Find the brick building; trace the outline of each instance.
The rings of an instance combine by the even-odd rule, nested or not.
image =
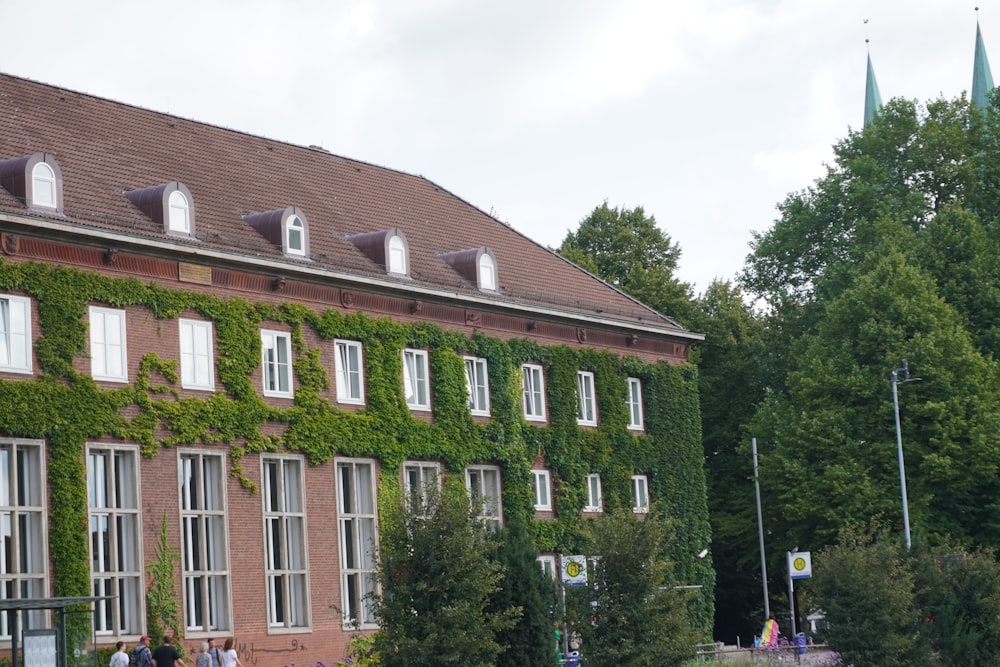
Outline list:
[[[534,523],[543,566],[555,569],[554,555],[574,549],[572,525],[614,503],[642,512],[657,504],[678,520],[678,578],[706,585],[705,619],[711,620],[711,568],[694,557],[709,541],[695,375],[687,364],[689,345],[702,338],[623,294],[426,179],[308,148],[233,131],[9,76],[0,76],[0,514],[2,598],[84,595],[115,596],[96,605],[93,628],[101,645],[146,634],[150,586],[163,586],[177,601],[188,651],[205,637],[236,636],[243,661],[263,665],[331,663],[341,656],[355,625],[375,627],[364,595],[372,591],[379,502],[458,475],[483,502],[483,520],[500,524],[516,513]],[[179,554],[172,581],[155,583],[150,565],[169,565],[163,545]],[[50,623],[41,611],[23,617],[29,628]],[[0,646],[11,639],[6,617],[0,620]]]

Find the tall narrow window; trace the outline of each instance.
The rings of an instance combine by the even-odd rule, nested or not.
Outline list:
[[[468,403],[472,415],[488,416],[490,413],[487,365],[487,359],[469,357],[465,357],[466,379],[466,387],[469,398]]]
[[[58,209],[58,184],[56,174],[52,167],[44,162],[37,162],[32,169],[32,200],[29,206],[41,208]]]
[[[603,502],[600,474],[589,474],[586,476],[587,490],[587,503],[583,509],[587,512],[599,512],[603,511]]]
[[[24,297],[0,295],[0,371],[24,373],[30,373],[32,369],[31,326],[30,318],[31,314],[30,300]]]
[[[477,465],[466,467],[466,484],[470,499],[477,509],[478,518],[487,525],[497,528],[502,527],[502,511],[500,477],[500,469],[495,466],[487,466]]]
[[[191,230],[190,225],[190,217],[189,213],[190,209],[188,200],[184,193],[178,190],[174,190],[169,196],[168,201],[168,230],[174,232],[189,234]]]
[[[597,424],[594,391],[594,373],[585,371],[578,371],[578,424],[592,426]]]
[[[290,215],[286,222],[286,234],[285,253],[292,255],[305,255],[305,232],[304,225],[301,219],[295,215]]]
[[[336,340],[334,345],[335,353],[336,391],[338,402],[345,403],[364,404],[364,388],[361,343],[354,341]]]
[[[631,430],[644,430],[644,425],[643,414],[641,381],[637,378],[629,377],[627,381],[628,383],[628,397],[627,401],[629,413],[629,419],[628,428]]]
[[[555,555],[540,555],[536,557],[539,564],[544,575],[553,580],[557,579],[556,578]]]
[[[41,441],[0,438],[0,538],[4,547],[0,550],[0,597],[7,599],[34,598],[48,597],[49,593],[46,577],[48,558],[45,531],[46,520],[44,507],[45,481]],[[23,613],[23,630],[44,627],[49,612],[43,610]],[[7,613],[0,614],[0,639],[8,641],[12,638]]]
[[[388,242],[387,272],[400,275],[408,275],[407,245],[403,238],[397,234],[393,234]]]
[[[92,306],[89,311],[90,315],[90,340],[92,377],[97,380],[120,382],[127,382],[127,356],[125,330],[125,311]]]
[[[545,421],[544,382],[543,370],[541,366],[532,364],[524,364],[522,368],[523,407],[525,420],[534,421]]]
[[[632,475],[632,489],[633,511],[637,513],[644,513],[649,511],[649,501],[647,483],[647,477],[644,475]]]
[[[114,448],[91,445],[87,457],[92,592],[95,597],[112,596],[117,599],[95,600],[94,616],[95,632],[100,635],[118,635],[141,634],[143,613],[142,562],[139,539],[141,534],[137,493],[137,452],[133,449]]]
[[[479,281],[479,289],[493,291],[497,290],[496,264],[492,255],[487,252],[483,252],[479,257],[478,267]]]
[[[286,457],[268,457],[263,459],[263,497],[264,507],[268,625],[273,628],[299,628],[309,626],[309,610],[305,532],[305,511],[303,501],[302,459]]]
[[[179,324],[181,379],[182,387],[191,389],[208,390],[214,390],[213,342],[212,329],[212,323],[207,321],[180,319]]]
[[[290,397],[294,394],[292,388],[291,341],[290,334],[284,332],[268,331],[261,331],[262,347],[263,389],[264,396]]]
[[[224,460],[221,455],[185,452],[180,454],[179,464],[182,534],[183,591],[186,628],[189,632],[225,631],[232,629],[230,620],[228,550]]]
[[[422,350],[406,349],[403,352],[403,375],[404,393],[406,401],[411,410],[430,410],[428,370],[428,359],[427,352]]]
[[[432,462],[408,461],[403,466],[405,496],[411,508],[419,514],[424,515],[429,507],[430,498],[432,493],[436,493],[440,488],[440,465]]]
[[[546,511],[552,509],[550,493],[550,476],[548,470],[532,470],[532,489],[534,496],[534,509]]]
[[[374,462],[363,460],[338,460],[336,464],[337,471],[341,582],[343,618],[344,625],[375,627],[377,623],[372,606],[372,595],[376,592],[377,540]]]

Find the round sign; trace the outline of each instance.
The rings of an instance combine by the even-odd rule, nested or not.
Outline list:
[[[581,564],[575,561],[570,561],[566,567],[566,573],[572,577],[576,577],[580,575],[581,571]]]
[[[795,570],[800,571],[806,567],[806,563],[804,558],[800,557],[796,557],[793,561],[793,566]]]

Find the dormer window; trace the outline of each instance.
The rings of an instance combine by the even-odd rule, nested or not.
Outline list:
[[[457,272],[471,282],[475,283],[480,290],[491,292],[499,292],[499,284],[496,259],[491,249],[487,247],[444,253],[441,257]]]
[[[350,236],[346,238],[370,260],[384,268],[387,273],[398,276],[409,277],[408,242],[402,231],[396,228]]]
[[[280,247],[284,255],[303,257],[308,256],[309,243],[308,222],[306,217],[300,209],[294,206],[245,216],[247,222],[270,242]]]
[[[186,186],[178,181],[124,192],[126,197],[141,211],[156,223],[163,225],[164,232],[169,234],[195,236],[195,213],[192,195]]]
[[[23,201],[29,208],[44,209],[61,212],[63,207],[62,186],[62,175],[58,164],[51,155],[44,153],[35,153],[31,155],[0,161],[0,184],[9,192]]]

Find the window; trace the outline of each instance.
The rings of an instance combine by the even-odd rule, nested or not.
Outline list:
[[[411,410],[430,410],[428,375],[428,356],[426,351],[421,350],[405,349],[403,353],[403,373],[404,395]]]
[[[3,546],[0,550],[0,599],[43,598],[50,596],[45,572],[48,558],[46,545],[44,500],[45,490],[44,457],[42,453],[42,442],[18,439],[0,438],[0,538]],[[45,627],[48,611],[22,612],[23,625],[20,629],[27,629]],[[8,641],[12,638],[7,614],[0,614],[0,639]]]
[[[27,373],[32,371],[31,326],[31,314],[30,299],[16,296],[0,296],[0,371]]]
[[[552,580],[556,579],[555,555],[538,555],[537,560],[543,573]]]
[[[377,550],[376,501],[375,494],[375,462],[364,460],[338,460],[336,464],[337,474],[341,581],[343,620],[344,626],[376,627],[377,623],[372,606],[371,596],[376,592]]]
[[[637,513],[644,513],[649,511],[649,501],[647,483],[647,477],[644,475],[632,475],[632,489],[633,511]]]
[[[408,275],[407,248],[406,241],[398,234],[393,234],[388,242],[387,272],[402,275]]]
[[[421,509],[427,510],[432,492],[437,492],[440,488],[440,468],[437,463],[427,462],[412,462],[405,462],[403,469],[405,496],[411,507],[416,509],[420,515],[426,514]]]
[[[479,256],[478,263],[479,285],[480,289],[485,290],[493,291],[497,290],[496,262],[492,255],[488,251],[483,253]]]
[[[230,617],[227,521],[225,491],[225,464],[221,455],[190,452],[181,452],[179,462],[182,538],[183,591],[186,628],[189,632],[223,631],[231,629]]]
[[[521,367],[521,386],[524,398],[524,418],[530,421],[545,421],[545,380],[541,367],[534,364],[526,364]]]
[[[627,381],[628,383],[628,399],[629,419],[628,428],[632,430],[644,430],[641,382],[638,378],[629,377]]]
[[[272,628],[288,628],[307,627],[309,623],[309,611],[305,533],[305,514],[302,496],[302,459],[287,457],[263,458],[263,499],[264,507],[268,625]]]
[[[466,485],[471,501],[476,505],[478,518],[486,524],[499,529],[502,524],[502,510],[500,484],[500,469],[495,466],[468,466],[466,470]]]
[[[599,512],[603,511],[603,502],[600,474],[589,474],[586,476],[587,492],[587,503],[583,509],[587,512]]]
[[[290,215],[286,221],[285,234],[286,235],[284,247],[287,254],[294,255],[305,255],[305,230],[303,221],[298,215]]]
[[[189,234],[191,230],[189,213],[190,209],[188,200],[185,194],[179,190],[175,190],[168,196],[168,231]]]
[[[364,391],[362,357],[362,348],[361,343],[354,341],[336,340],[334,344],[335,354],[336,392],[338,402],[360,404],[364,404]]]
[[[466,387],[469,398],[468,403],[470,411],[473,415],[486,416],[490,414],[488,381],[487,364],[486,359],[470,357],[465,357],[466,381]]]
[[[91,368],[93,379],[118,382],[127,382],[127,357],[125,331],[125,311],[96,307],[90,307],[90,318]]]
[[[532,470],[532,489],[534,496],[534,508],[537,510],[552,510],[550,494],[550,476],[548,470]]]
[[[214,390],[213,344],[212,323],[207,321],[179,319],[181,381],[182,387],[190,389]]]
[[[290,334],[284,332],[266,331],[261,331],[262,343],[263,390],[264,396],[287,397],[293,396],[291,373],[292,369],[290,360],[291,356],[291,343]]]
[[[52,167],[44,162],[37,162],[32,169],[32,196],[31,207],[37,207],[54,209],[58,208],[58,190],[56,174]]]
[[[140,548],[141,527],[139,513],[137,487],[137,453],[135,449],[114,448],[91,444],[87,458],[92,592],[94,596],[117,596],[117,599],[95,601],[94,616],[95,632],[99,635],[115,635],[142,634],[143,603],[144,591],[141,580],[143,565]]]
[[[578,371],[578,424],[592,426],[597,424],[596,418],[594,394],[594,373],[585,371]]]

